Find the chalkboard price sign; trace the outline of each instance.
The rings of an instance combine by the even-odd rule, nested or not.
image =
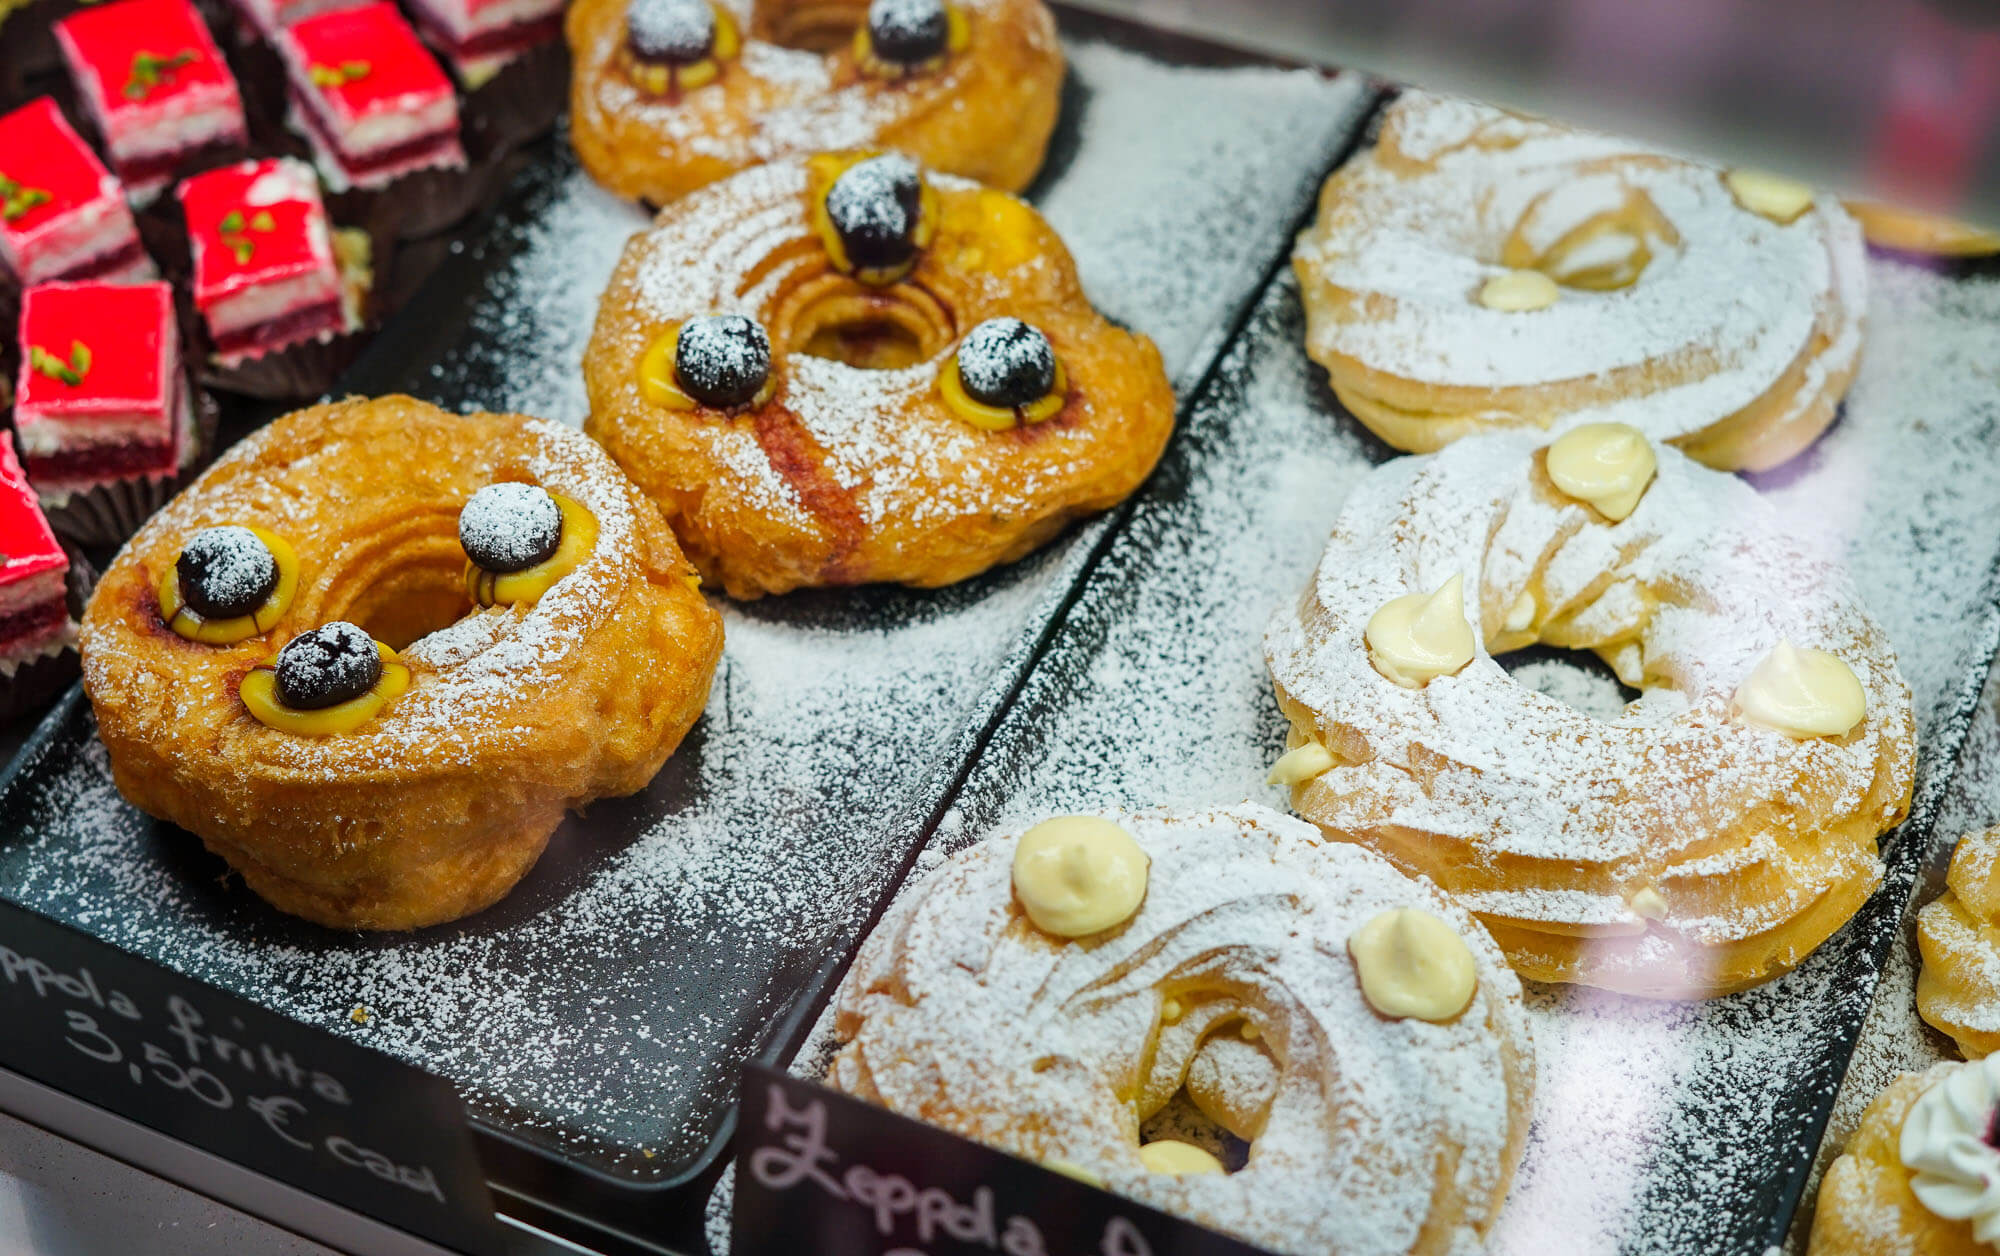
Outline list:
[[[1018,1158],[766,1067],[746,1067],[737,1135],[732,1256],[1131,1256],[1269,1256],[1251,1246]]]
[[[435,1076],[163,968],[9,903],[0,906],[0,1066],[262,1173],[449,1248],[482,1256],[499,1250],[492,1206],[457,1095]]]

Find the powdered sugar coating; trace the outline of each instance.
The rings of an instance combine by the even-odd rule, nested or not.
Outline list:
[[[382,673],[381,656],[373,639],[359,626],[347,621],[333,621],[293,637],[279,652],[275,667],[277,692],[284,705],[297,710],[317,710],[359,697],[374,685]]]
[[[487,571],[501,573],[519,572],[547,559],[560,544],[563,516],[545,487],[510,481],[488,485],[475,492],[460,512],[457,525],[460,541],[471,561]]]
[[[914,64],[945,52],[949,28],[946,8],[942,0],[871,0],[867,20],[871,48],[875,55],[892,62]]]
[[[1440,1251],[1474,1251],[1496,1212],[1519,1147],[1516,1121],[1534,1073],[1518,982],[1485,932],[1454,902],[1360,849],[1325,842],[1310,827],[1255,805],[1224,809],[1110,813],[1137,840],[1150,862],[1144,903],[1126,925],[1079,942],[1053,938],[1026,923],[1009,884],[1018,831],[1003,832],[963,850],[905,894],[864,945],[838,996],[838,1032],[851,1040],[834,1062],[830,1080],[842,1088],[1033,1159],[1062,1158],[1098,1174],[1108,1188],[1285,1252],[1402,1256],[1424,1235]],[[1205,1040],[1250,1024],[1280,1062],[1269,1116],[1239,1173],[1177,1179],[1147,1172],[1138,1161],[1137,1125],[1173,1098]],[[1467,942],[1479,979],[1470,1009],[1448,1023],[1383,1018],[1369,1008],[1345,948],[1349,937],[1378,912],[1411,906],[1443,918]],[[1161,1012],[1167,998],[1183,1004],[1178,1017]]]
[[[182,596],[201,616],[223,618],[248,614],[269,594],[279,577],[277,562],[265,542],[248,528],[240,525],[224,525],[200,530],[188,539],[175,563]]]
[[[626,13],[627,38],[634,52],[645,59],[676,64],[686,64],[706,56],[713,44],[716,32],[715,10],[709,0],[630,0]]]
[[[1615,412],[1590,417],[1627,422],[1662,440],[1688,436],[1757,402],[1795,371],[1804,374],[1795,396],[1761,423],[1778,430],[1822,398],[1825,378],[1845,376],[1859,355],[1866,280],[1860,227],[1828,196],[1791,224],[1780,224],[1738,205],[1717,170],[1622,138],[1569,128],[1457,99],[1410,91],[1391,108],[1380,145],[1343,168],[1337,201],[1331,184],[1319,223],[1300,236],[1294,263],[1344,304],[1312,322],[1308,342],[1314,358],[1448,390],[1574,388],[1574,396],[1491,401],[1491,421],[1550,423],[1534,406],[1615,404]],[[1605,292],[1565,287],[1554,305],[1527,313],[1485,308],[1473,295],[1505,269],[1500,257],[1511,232],[1540,255],[1568,232],[1633,196],[1645,197],[1675,236],[1649,240],[1656,254],[1635,282]],[[1622,233],[1605,238],[1608,247],[1635,242]]]
[[[1018,319],[1007,317],[986,320],[972,329],[961,342],[957,352],[958,371],[967,392],[977,401],[1001,407],[1024,405],[1045,396],[1053,385],[1056,357],[1045,335]]]
[[[1676,969],[1677,936],[1704,947],[1760,936],[1811,908],[1835,884],[1876,875],[1873,846],[1845,844],[1827,866],[1824,834],[1858,811],[1885,824],[1901,813],[1911,766],[1913,722],[1907,685],[1845,574],[1784,534],[1774,514],[1737,478],[1699,466],[1669,446],[1658,447],[1659,473],[1629,517],[1614,525],[1555,490],[1536,470],[1544,435],[1507,432],[1469,438],[1428,457],[1398,459],[1377,470],[1351,493],[1305,597],[1275,617],[1265,639],[1272,674],[1298,725],[1333,749],[1339,764],[1298,793],[1299,810],[1320,825],[1372,842],[1389,830],[1443,835],[1484,861],[1531,860],[1592,871],[1560,889],[1477,876],[1455,887],[1473,911],[1561,928],[1647,925],[1626,898],[1648,884],[1706,905],[1674,911],[1628,962],[1606,955],[1584,980],[1639,981],[1652,966]],[[1797,739],[1732,718],[1732,696],[1760,659],[1783,640],[1835,653],[1859,676],[1868,707],[1851,737]],[[1487,652],[1509,609],[1524,595],[1535,600],[1534,630],[1611,657],[1643,693],[1616,719],[1602,722],[1515,685]],[[1375,670],[1362,631],[1378,607],[1411,591],[1432,589],[1461,574],[1478,653],[1464,670],[1406,690]],[[1766,862],[1799,881],[1791,893],[1745,902],[1692,888]],[[1745,842],[1716,845],[1715,835],[1741,833]]]

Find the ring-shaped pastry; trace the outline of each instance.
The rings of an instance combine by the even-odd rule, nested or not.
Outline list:
[[[1389,461],[1352,490],[1305,594],[1271,621],[1264,650],[1303,768],[1290,777],[1294,808],[1330,836],[1370,846],[1410,873],[1429,876],[1479,915],[1522,975],[1662,997],[1711,996],[1759,983],[1796,965],[1852,915],[1881,878],[1876,838],[1906,814],[1914,775],[1912,700],[1889,645],[1844,572],[1787,535],[1770,506],[1749,486],[1660,445],[1653,474],[1618,522],[1555,485],[1545,436],[1516,432],[1467,439],[1429,457]],[[1615,719],[1599,719],[1516,682],[1494,657],[1535,643],[1596,653],[1637,696]],[[1817,735],[1772,726],[1787,711],[1807,724],[1823,688],[1847,708]],[[1402,619],[1404,655],[1385,650],[1412,593],[1424,610]],[[1384,672],[1431,660],[1400,682]]]
[[[1962,836],[1949,863],[1946,892],[1918,913],[1917,938],[1922,960],[1916,991],[1917,1008],[1925,1021],[1952,1038],[1967,1057],[1978,1059],[2000,1048],[2000,826]]]
[[[846,0],[768,0],[753,6],[738,0],[718,4],[709,53],[698,59],[698,81],[636,66],[628,50],[627,0],[575,0],[565,21],[573,62],[570,136],[585,169],[614,193],[658,206],[752,166],[827,150],[884,147],[908,153],[928,165],[1009,190],[1024,188],[1039,170],[1057,115],[1064,63],[1052,16],[1041,0],[951,0],[943,6],[949,29],[942,53],[909,66],[892,65],[868,52],[870,4]]]
[[[761,166],[675,202],[629,243],[603,296],[583,367],[591,411],[586,427],[658,504],[705,578],[741,598],[811,586],[886,582],[941,586],[1027,554],[1076,517],[1107,508],[1134,491],[1155,464],[1173,425],[1173,398],[1156,350],[1148,339],[1113,326],[1090,308],[1062,240],[1030,206],[1007,194],[942,175],[928,176],[922,204],[935,208],[931,234],[902,278],[883,285],[847,273],[825,247],[819,205],[855,162],[849,153]],[[747,315],[768,337],[768,359],[748,343],[739,358],[768,368],[767,384],[742,406],[699,405],[675,374],[677,336],[690,321],[716,315]],[[1019,320],[1051,358],[1042,393],[1015,406],[967,406],[957,354],[978,326],[1001,319]]]
[[[1437,1253],[1475,1251],[1497,1215],[1526,1137],[1534,1067],[1519,982],[1481,926],[1442,892],[1356,847],[1324,842],[1309,826],[1259,806],[1113,814],[1148,860],[1143,901],[1122,924],[1074,940],[1042,930],[1012,887],[1021,832],[998,833],[955,855],[900,897],[866,940],[836,998],[835,1087],[1280,1252]],[[1442,1022],[1385,1015],[1370,1002],[1352,948],[1363,927],[1382,914],[1410,909],[1430,917],[1474,977],[1469,999]],[[1143,1126],[1203,1074],[1208,1107],[1236,1114],[1250,1145],[1238,1171],[1224,1173],[1198,1155],[1175,1158],[1207,1174],[1183,1174],[1142,1152]],[[1261,1067],[1203,1068],[1247,1043],[1262,1054]],[[1357,1247],[1354,1217],[1367,1216],[1367,1244]]]
[[[1768,468],[1800,452],[1830,424],[1857,366],[1867,297],[1861,230],[1832,197],[1753,210],[1724,173],[1608,136],[1576,130],[1458,99],[1409,92],[1388,109],[1377,143],[1330,176],[1322,190],[1317,221],[1300,236],[1293,260],[1307,315],[1307,350],[1328,371],[1335,394],[1360,421],[1397,449],[1428,453],[1468,434],[1506,428],[1553,429],[1579,413],[1626,423],[1719,469]]]
[[[567,809],[645,786],[701,713],[721,647],[720,622],[655,509],[593,442],[570,429],[513,415],[454,415],[403,396],[322,405],[282,418],[238,445],[142,528],[112,564],[89,602],[81,633],[84,679],[118,789],[138,808],[194,832],[277,908],[334,927],[401,930],[462,917],[499,899],[528,871]],[[167,629],[157,592],[189,537],[216,524],[245,524],[290,540],[298,577],[289,607],[265,633],[222,645],[189,640]],[[480,609],[467,594],[458,516],[479,489],[510,480],[541,486],[589,511],[597,531],[586,555],[535,600]],[[383,651],[381,678],[360,704],[289,710],[270,692],[261,719],[250,707],[273,682],[270,661],[295,638],[345,622],[374,638]]]

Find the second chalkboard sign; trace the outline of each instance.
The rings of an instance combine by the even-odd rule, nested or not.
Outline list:
[[[1156,1256],[1269,1256],[1262,1250],[980,1144],[754,1063],[745,1069],[738,1129],[731,1256]]]
[[[492,1205],[457,1094],[437,1077],[124,952],[67,927],[0,900],[0,1067],[375,1219],[471,1256],[488,1256],[499,1248]]]

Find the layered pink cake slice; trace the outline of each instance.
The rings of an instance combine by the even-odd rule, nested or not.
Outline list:
[[[0,266],[23,286],[58,279],[135,279],[151,277],[153,265],[143,250],[121,188],[48,97],[42,97],[0,118]]]
[[[171,289],[166,283],[111,284],[96,282],[45,284],[26,290],[19,327],[21,362],[15,405],[15,429],[28,475],[43,501],[55,507],[72,495],[115,480],[172,475],[193,455],[192,399],[181,364]]]
[[[559,36],[563,17],[563,0],[412,0],[409,7],[425,39],[439,50],[468,89],[476,89],[512,59]]]
[[[0,676],[11,680],[19,667],[65,648],[73,635],[65,582],[70,561],[58,542],[9,443],[0,440]]]
[[[412,171],[436,167],[462,167],[466,160],[460,140],[457,104],[451,83],[415,31],[391,3],[376,3],[316,16],[278,33],[274,40],[287,64],[294,125],[308,137],[330,188],[380,187]]]
[[[186,219],[193,262],[193,297],[213,340],[215,357],[225,365],[351,329],[343,282],[316,176],[303,161],[281,158],[226,166],[183,181],[177,192]]]
[[[233,0],[236,10],[251,28],[268,38],[281,29],[312,17],[339,9],[355,7],[368,0]]]
[[[143,202],[158,191],[178,164],[243,144],[246,139],[245,115],[238,87],[205,23],[188,0],[120,0],[116,3],[86,8],[56,24],[56,35],[78,89],[100,133],[112,163],[131,196]]]

